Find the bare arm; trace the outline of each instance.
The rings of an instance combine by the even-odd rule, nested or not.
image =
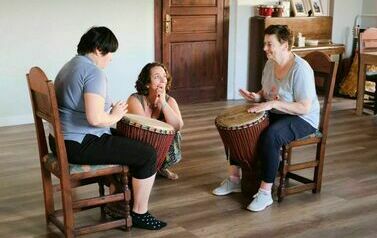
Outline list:
[[[147,115],[144,110],[141,103],[136,97],[131,95],[128,99],[127,101],[128,105],[128,112],[134,114],[143,116],[147,117],[151,117]]]
[[[181,114],[178,105],[176,101],[173,97],[169,97],[168,101],[166,101],[166,85],[161,83],[157,89],[157,96],[155,100],[155,103],[160,109],[164,115],[165,121],[169,124],[173,126],[176,131],[180,131],[183,126],[183,122]]]
[[[85,105],[86,117],[90,125],[98,127],[107,127],[112,125],[119,121],[127,112],[127,105],[124,101],[120,101],[114,104],[109,114],[104,111],[105,103],[105,99],[101,96],[97,94],[89,93],[85,93],[84,96]]]
[[[273,108],[285,113],[293,115],[304,115],[309,113],[311,108],[312,103],[312,99],[307,99],[297,102],[285,102],[276,100],[260,103],[253,105],[250,109],[249,107],[248,112],[253,112],[255,113],[263,111],[270,110]]]
[[[243,89],[239,89],[239,92],[242,97],[246,100],[253,102],[261,102],[263,99],[263,95],[262,90],[258,91],[257,93],[248,91],[248,90]]]
[[[164,100],[166,96],[162,96],[156,99],[155,103],[158,108],[158,110],[154,112],[152,112],[152,115],[148,115],[144,110],[141,103],[140,102],[136,97],[132,96],[130,96],[127,101],[128,105],[128,112],[130,113],[153,118],[153,114],[157,117],[160,114],[161,110],[163,114],[166,122],[167,123],[174,127],[175,130],[180,130],[183,126],[183,122],[180,111],[178,105],[174,99],[175,98],[169,97],[169,98],[168,102]],[[158,114],[156,116],[155,113],[156,113]]]
[[[181,130],[184,124],[182,118],[178,105],[175,99],[171,97],[167,100],[169,101],[162,104],[161,109],[164,114],[165,120],[167,123],[173,126],[176,131]]]

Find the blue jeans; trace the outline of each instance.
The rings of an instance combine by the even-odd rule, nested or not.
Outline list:
[[[279,167],[280,159],[280,151],[283,145],[286,145],[293,141],[297,139],[302,138],[315,132],[317,130],[303,119],[301,117],[294,115],[282,114],[270,113],[270,124],[268,128],[261,134],[260,141],[260,153],[262,165],[262,180],[267,183],[273,183],[275,179]]]
[[[262,166],[262,180],[267,183],[273,183],[275,179],[279,167],[280,161],[280,155],[282,146],[288,144],[293,141],[297,139],[302,138],[315,132],[317,130],[307,122],[300,117],[295,115],[283,114],[269,113],[269,117],[270,123],[268,127],[262,133],[260,137],[259,142],[258,154],[261,160]],[[230,159],[230,164],[239,166],[240,165],[238,161]]]

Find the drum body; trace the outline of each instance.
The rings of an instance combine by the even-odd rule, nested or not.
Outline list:
[[[256,113],[248,113],[247,110],[252,105],[239,105],[226,110],[215,119],[215,123],[223,142],[227,158],[237,161],[240,163],[242,170],[242,190],[245,195],[249,196],[255,194],[259,187],[261,168],[257,153],[257,147],[260,135],[269,124],[268,116],[266,112]]]
[[[123,119],[118,122],[116,127],[118,132],[122,135],[126,137],[150,144],[154,147],[157,153],[157,169],[159,169],[165,160],[169,148],[173,141],[175,133],[174,128],[170,125],[161,121],[137,115],[131,114],[126,114]]]

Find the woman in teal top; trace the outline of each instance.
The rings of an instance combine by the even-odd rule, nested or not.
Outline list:
[[[178,179],[178,175],[170,171],[168,168],[180,161],[181,157],[181,145],[180,147],[181,138],[180,131],[183,126],[183,122],[179,107],[175,99],[167,94],[171,86],[172,78],[167,69],[163,64],[156,62],[146,64],[141,71],[136,82],[137,93],[132,94],[128,99],[128,112],[139,115],[160,120],[170,124],[177,132],[173,144],[171,145],[165,161],[159,171],[159,174],[172,180]]]

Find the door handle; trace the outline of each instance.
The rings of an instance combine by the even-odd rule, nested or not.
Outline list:
[[[165,33],[169,34],[171,31],[171,16],[168,14],[166,14],[164,22],[165,28],[164,26],[165,30]]]

